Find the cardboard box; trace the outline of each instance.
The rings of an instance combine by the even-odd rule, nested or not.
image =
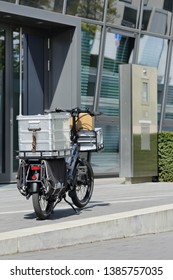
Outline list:
[[[94,128],[94,117],[92,117],[87,113],[80,113],[79,116],[79,120],[78,118],[76,125],[77,123],[77,130],[93,130]],[[72,117],[70,120],[70,125],[72,128]]]

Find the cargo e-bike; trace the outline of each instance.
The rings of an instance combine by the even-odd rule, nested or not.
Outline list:
[[[81,116],[90,116],[93,118],[96,114],[88,110],[82,110],[78,108],[73,109],[65,111],[64,110],[56,109],[43,115],[27,116],[18,116],[19,134],[19,166],[17,176],[17,186],[20,193],[28,199],[32,196],[33,207],[37,217],[43,220],[48,218],[53,211],[56,205],[64,199],[77,212],[73,204],[79,208],[85,207],[89,202],[93,193],[94,181],[93,171],[89,159],[90,151],[98,151],[103,149],[103,140],[102,129],[89,129],[79,125]],[[71,198],[72,202],[67,201],[67,194]],[[50,145],[46,147],[45,140]],[[85,150],[87,157],[83,156]]]

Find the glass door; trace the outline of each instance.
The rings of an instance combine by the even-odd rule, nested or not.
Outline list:
[[[18,160],[16,159],[18,148],[18,124],[16,118],[20,113],[25,114],[32,114],[43,113],[44,107],[44,99],[45,89],[47,88],[46,83],[48,75],[48,70],[46,67],[48,48],[46,44],[48,40],[47,35],[39,33],[31,28],[32,29],[23,29],[20,27],[15,28],[10,26],[0,26],[0,183],[15,182],[16,180],[16,174],[18,167]]]
[[[18,126],[16,118],[21,112],[22,110],[22,97],[23,73],[23,43],[22,28],[14,30],[13,29],[12,36],[12,46],[13,50],[12,58],[13,64],[12,62],[13,87],[12,96],[11,95],[12,103],[12,117],[11,115],[13,125],[12,126],[11,136],[12,138],[12,172],[11,176],[15,181],[15,177],[18,167],[18,160],[16,159],[16,155],[17,155],[16,151],[18,151]]]
[[[5,30],[2,28],[0,28],[0,177],[4,177],[5,175],[5,168],[6,164],[5,157],[5,116]]]

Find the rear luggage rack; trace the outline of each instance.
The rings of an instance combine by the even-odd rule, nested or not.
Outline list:
[[[18,155],[17,156],[18,159],[28,159],[26,158],[33,159],[43,159],[41,158],[48,159],[60,158],[64,157],[72,155],[71,154],[71,149],[64,149],[66,150],[61,150],[43,151],[39,151],[33,152],[29,150],[30,151],[17,151]]]

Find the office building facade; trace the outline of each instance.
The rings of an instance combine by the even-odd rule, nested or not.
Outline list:
[[[101,153],[92,153],[91,162],[96,176],[119,176],[120,145],[119,141],[120,131],[120,109],[119,66],[123,64],[136,64],[157,67],[157,97],[158,131],[173,131],[173,6],[172,0],[61,0],[11,0],[9,1],[0,1],[0,125],[0,182],[7,182],[14,181],[18,163],[16,159],[16,152],[18,145],[16,116],[21,112],[27,114],[40,113],[52,103],[51,95],[46,88],[49,85],[45,73],[39,72],[39,77],[33,84],[32,75],[33,70],[32,63],[23,63],[23,57],[37,61],[35,69],[45,69],[45,63],[37,57],[44,56],[44,40],[39,39],[44,37],[46,32],[56,35],[56,30],[65,29],[64,41],[69,41],[67,48],[71,47],[71,42],[75,41],[70,59],[70,85],[67,91],[71,88],[74,93],[80,91],[80,96],[70,93],[71,99],[76,99],[75,104],[79,104],[83,108],[88,107],[103,113],[96,120],[96,126],[103,128],[105,148]],[[37,51],[30,53],[26,56],[27,49],[25,42],[27,33],[28,43],[36,47]],[[58,47],[56,43],[59,37],[55,37],[52,59],[57,56]],[[56,76],[56,63],[51,62],[48,56],[47,61],[47,68],[54,66],[54,76]],[[73,65],[80,70],[79,77],[73,77]],[[69,84],[67,70],[64,74],[62,83]],[[34,85],[39,93],[34,103]],[[25,81],[28,70],[32,73],[27,78],[27,82]],[[51,84],[52,88],[57,83],[53,80]],[[16,9],[16,15],[11,12]],[[28,95],[21,96],[26,91]]]

